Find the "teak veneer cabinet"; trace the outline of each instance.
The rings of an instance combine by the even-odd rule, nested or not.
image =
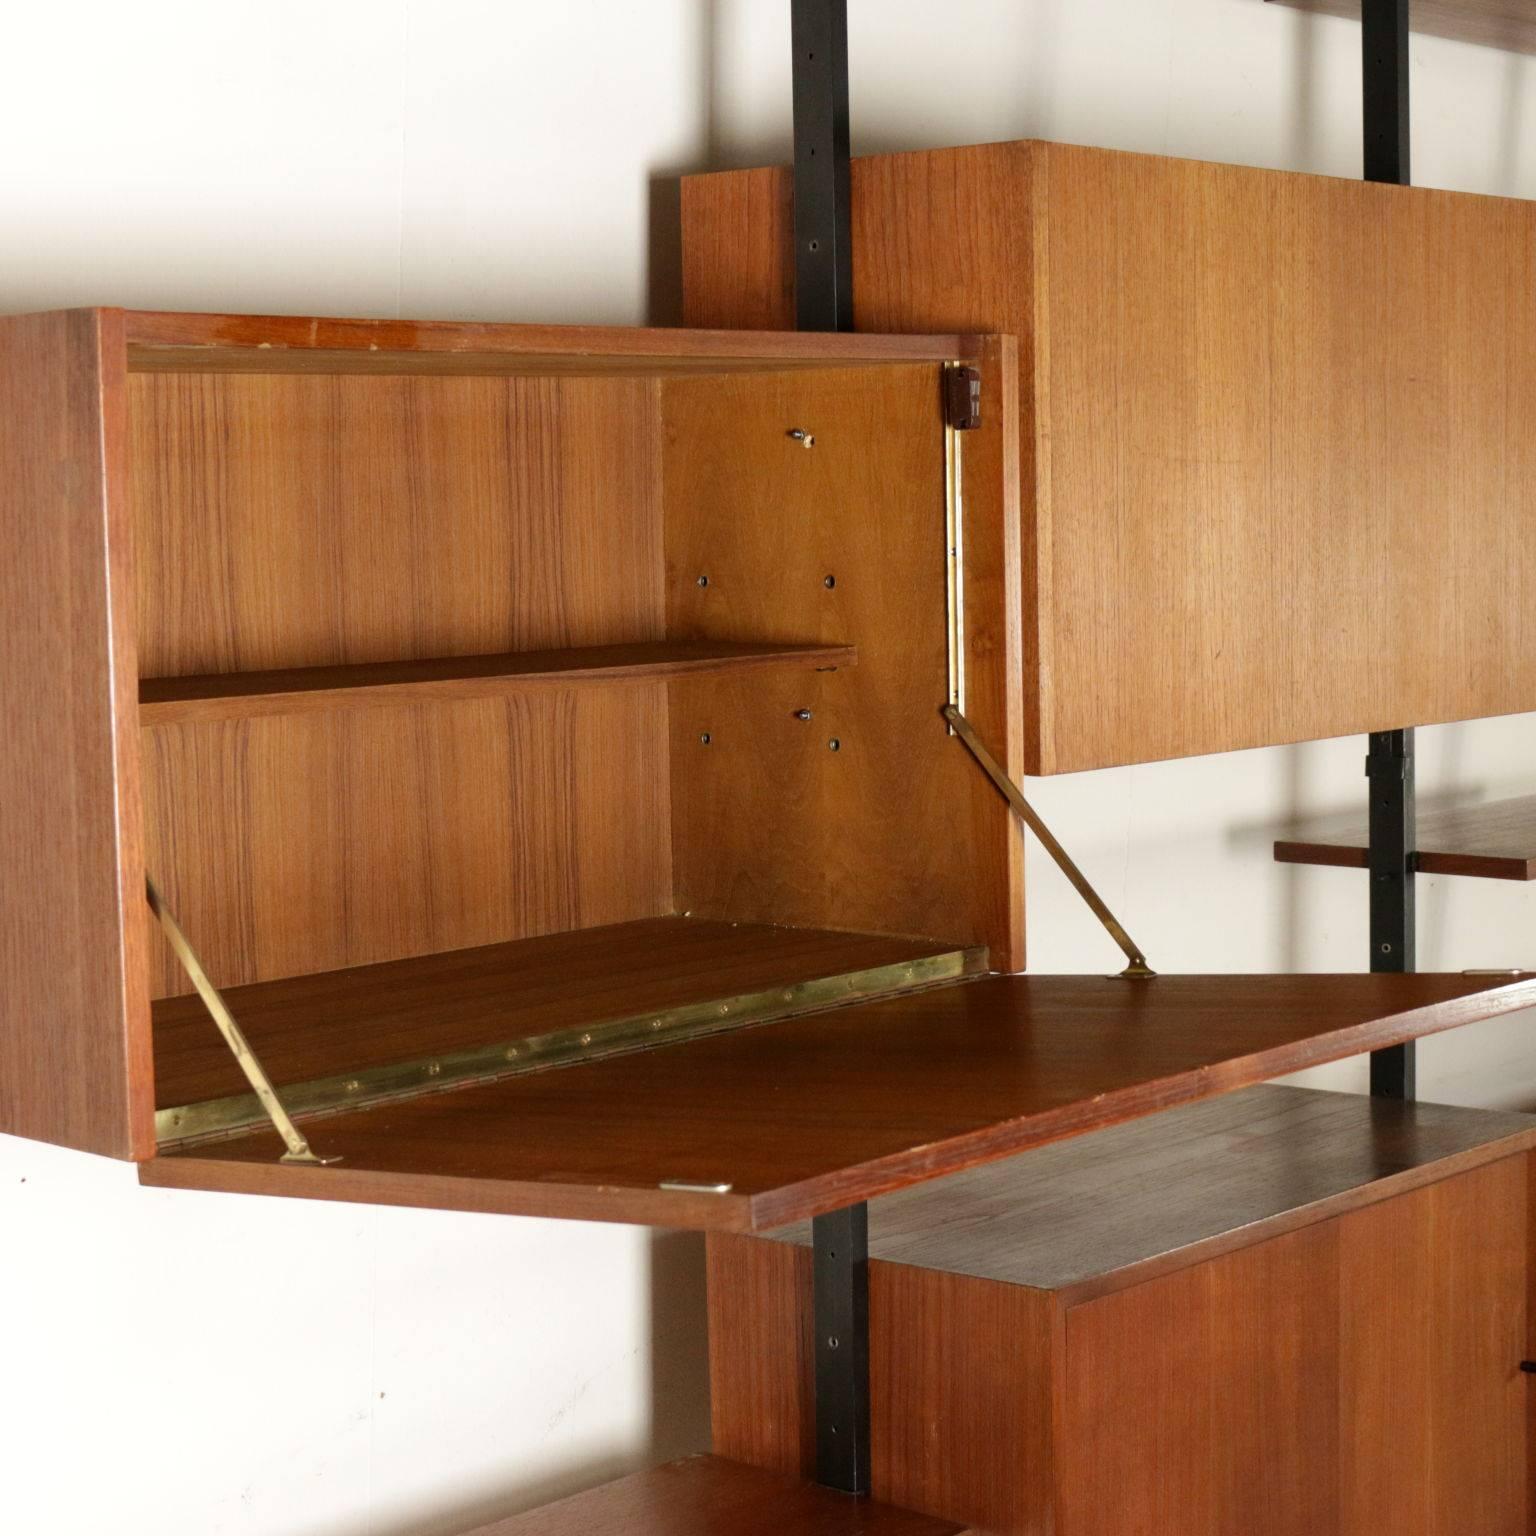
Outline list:
[[[1026,141],[859,158],[851,164],[853,295],[858,329],[1002,331],[1019,337],[1026,770],[1037,775],[1536,709],[1536,242],[1536,203]],[[791,173],[773,168],[688,176],[683,183],[685,317],[691,325],[792,326]]]

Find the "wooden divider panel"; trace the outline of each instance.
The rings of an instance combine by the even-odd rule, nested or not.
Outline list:
[[[0,886],[0,1131],[122,1157],[148,1155],[153,1147],[148,996],[144,983],[144,923],[138,794],[129,526],[123,499],[123,343],[121,323],[111,315],[79,311],[0,319],[0,799],[0,844],[6,863]]]
[[[663,386],[668,625],[675,637],[846,642],[858,647],[857,668],[675,682],[672,693],[673,847],[678,906],[708,917],[926,936],[957,943],[986,943],[1002,969],[1022,966],[1021,839],[1006,806],[940,717],[948,694],[945,439],[939,368],[913,365],[880,370],[672,380]],[[1005,465],[1012,450],[1011,349],[992,343],[986,356],[982,429],[957,434],[966,468],[964,505],[966,709],[995,750],[1018,767],[1017,690],[1017,520],[1005,515]]]

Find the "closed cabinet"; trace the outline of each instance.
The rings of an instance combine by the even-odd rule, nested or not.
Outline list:
[[[1011,1536],[1523,1536],[1530,1528],[1529,1252],[1531,1118],[1265,1086],[1065,1144],[878,1202],[871,1209],[870,1305],[873,1480],[876,1497]],[[809,1373],[809,1251],[797,1241],[711,1237],[711,1325],[716,1451],[807,1475],[815,1395]]]

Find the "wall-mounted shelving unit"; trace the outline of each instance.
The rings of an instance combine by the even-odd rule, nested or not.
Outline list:
[[[1536,13],[1526,0],[1413,0],[1410,17],[1413,30],[1436,36],[1515,52],[1536,53]],[[1362,0],[1269,0],[1293,8],[1356,20],[1362,19]]]
[[[0,951],[6,959],[0,1129],[138,1161],[146,1185],[706,1229],[717,1451],[486,1528],[479,1536],[1028,1532],[1526,1530],[1536,1264],[1530,1258],[1536,1119],[1413,1104],[1412,1040],[1536,1006],[1529,974],[1413,974],[1411,874],[1440,856],[1465,872],[1530,878],[1529,804],[1413,824],[1411,724],[1536,708],[1536,661],[1489,615],[1536,605],[1525,493],[1536,410],[1536,212],[1522,203],[1028,142],[850,160],[843,0],[792,0],[797,167],[687,178],[684,187],[686,332],[87,311],[0,319],[0,445],[9,559],[0,578],[0,778]],[[1297,859],[1401,867],[1374,916],[1407,939],[1374,974],[1026,976],[1018,776],[1372,732],[1372,827],[1297,841]],[[1406,182],[1406,33],[1400,4],[1378,75],[1366,68],[1377,182]],[[1264,1086],[1268,1078],[1370,1050],[1374,1098]]]

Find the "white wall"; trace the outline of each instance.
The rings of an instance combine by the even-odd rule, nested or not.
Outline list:
[[[276,0],[9,0],[0,16],[10,67],[0,113],[0,311],[101,302],[186,308],[633,322],[674,317],[668,178],[680,169],[788,158],[786,1]],[[698,1243],[636,1230],[141,1190],[123,1166],[0,1137],[0,1530],[27,1535],[442,1536],[695,1444],[705,1436]],[[1357,28],[1243,0],[851,0],[855,148],[868,151],[1031,135],[1349,175],[1358,173]],[[1038,782],[1036,801],[1163,969],[1358,969],[1364,956],[1364,884],[1356,874],[1274,866],[1272,832],[1292,814],[1359,804],[1363,742],[1356,739]],[[1417,39],[1415,173],[1426,184],[1536,197],[1536,60]],[[1521,886],[1420,880],[1422,966],[1536,965],[1536,894]],[[1532,789],[1536,722],[1523,718],[1421,732],[1421,802]],[[1536,1057],[1523,1019],[1425,1044],[1425,1095],[1536,1106]],[[1036,855],[1028,875],[1034,967],[1101,970],[1115,957],[1054,871]]]

